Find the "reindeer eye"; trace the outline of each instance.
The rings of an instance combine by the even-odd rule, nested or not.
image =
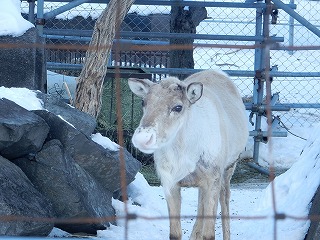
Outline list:
[[[174,112],[181,112],[181,111],[183,107],[181,105],[177,105],[173,107],[172,110]]]
[[[145,107],[145,101],[143,100],[141,101],[142,107]]]

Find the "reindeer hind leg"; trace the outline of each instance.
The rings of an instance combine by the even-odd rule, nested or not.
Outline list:
[[[223,178],[221,186],[220,197],[220,202],[222,215],[222,219],[223,239],[226,240],[230,240],[230,209],[229,205],[230,199],[230,181],[235,169],[236,165],[236,163],[234,163],[226,169]]]

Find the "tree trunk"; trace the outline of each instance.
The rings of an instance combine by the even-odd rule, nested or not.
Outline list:
[[[76,108],[97,118],[101,108],[101,99],[103,87],[103,83],[107,70],[107,62],[110,55],[113,42],[116,33],[119,29],[122,21],[135,0],[110,0],[106,8],[96,22],[90,44],[86,54],[84,66],[77,81],[75,105]]]
[[[207,16],[207,12],[205,7],[195,7],[175,6],[171,6],[170,31],[172,33],[196,33],[196,28],[202,20],[204,20]],[[170,68],[179,68],[194,69],[193,49],[189,47],[193,45],[194,39],[190,38],[171,38],[170,41],[170,45],[175,45],[179,46],[179,49],[170,51]],[[176,76],[181,79],[184,79],[189,75],[185,74],[177,74]],[[186,46],[186,49],[181,49],[181,46]]]

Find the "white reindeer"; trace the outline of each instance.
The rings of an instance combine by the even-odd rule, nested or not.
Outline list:
[[[227,75],[221,71],[208,70],[194,74],[183,81],[171,76],[157,84],[145,79],[128,79],[130,89],[137,95],[143,98],[143,109],[144,113],[139,126],[135,131],[132,139],[133,145],[143,152],[154,155],[155,166],[165,193],[170,219],[170,239],[181,239],[182,233],[180,220],[181,202],[180,187],[199,187],[197,218],[190,239],[215,239],[215,224],[218,201],[220,200],[222,215],[223,238],[226,240],[230,239],[229,201],[230,197],[230,180],[235,168],[239,154],[244,150],[247,141],[248,133],[244,104],[238,91]]]

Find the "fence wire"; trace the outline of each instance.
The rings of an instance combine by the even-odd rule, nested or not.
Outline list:
[[[138,37],[143,33],[160,32],[164,34],[170,32],[170,6],[150,5],[133,5],[121,26],[121,31],[130,31],[138,34],[128,39],[138,44],[133,51],[129,49],[120,52],[120,66],[151,68],[170,68],[168,45],[169,39],[161,37]],[[46,20],[45,29],[58,31],[54,34],[47,33],[47,44],[61,45],[61,49],[49,49],[46,53],[48,62],[75,64],[83,64],[85,57],[85,48],[79,46],[87,46],[96,19],[107,5],[103,4],[84,3],[79,6],[60,14],[55,18]],[[294,50],[295,48],[314,47],[320,46],[320,42],[318,37],[288,15],[280,8],[276,17],[276,24],[270,24],[270,36],[284,37],[284,42],[280,42],[278,47],[284,48],[271,51],[271,66],[277,66],[277,71],[286,72],[318,72],[319,47],[315,50]],[[254,42],[244,41],[195,39],[194,52],[195,69],[209,69],[217,67],[225,71],[234,70],[249,71],[254,69],[254,59],[255,52],[254,47],[250,49],[243,49],[246,44],[249,48]],[[254,36],[256,25],[256,8],[251,8],[238,10],[237,8],[206,7],[208,17],[197,26],[197,34],[232,35]],[[280,103],[297,103],[302,104],[319,103],[318,95],[320,91],[319,77],[290,77],[273,77],[272,92],[280,92]],[[319,20],[316,13],[319,9],[318,1],[300,1],[295,3],[296,7],[295,11],[317,27],[319,26]],[[243,96],[252,96],[252,77],[240,77],[234,76],[234,80],[240,89]],[[301,126],[309,126],[317,122],[320,116],[319,109],[309,107],[310,117],[300,122]],[[45,2],[44,10],[49,11],[65,6],[65,2]],[[293,124],[290,116],[295,115],[296,107],[289,112],[282,112],[284,122],[289,126]],[[71,29],[74,31],[85,30],[75,36],[69,36],[63,32]],[[28,12],[28,2],[22,2],[22,10],[26,15]],[[114,50],[109,65],[116,66]],[[160,79],[168,74],[154,74],[154,79]],[[66,46],[77,46],[73,49],[65,49]],[[162,49],[158,50],[161,44],[165,45]],[[150,42],[158,47],[150,46]],[[150,52],[146,50],[146,46],[150,48]],[[197,44],[204,44],[204,46],[197,46]],[[223,48],[216,47],[221,44]],[[76,75],[77,71],[72,73]]]
[[[46,21],[45,27],[50,30],[58,30],[55,34],[45,32],[47,62],[71,64],[84,64],[86,50],[95,21],[107,4],[85,3]],[[316,46],[320,46],[319,38],[299,24],[294,21],[283,11],[279,10],[276,25],[270,25],[270,35],[283,36],[285,41],[275,47],[279,48],[270,52],[270,66],[276,66],[278,71],[285,72],[317,72],[319,67],[320,48],[309,50],[303,50]],[[126,145],[125,135],[130,138],[133,130],[137,125],[142,113],[138,106],[140,102],[129,91],[123,80],[117,76],[105,83],[105,89],[103,98],[104,104],[98,126],[123,145],[130,149],[130,144]],[[308,127],[320,121],[320,111],[317,107],[311,108],[306,104],[320,104],[320,83],[320,77],[296,76],[273,77],[271,85],[272,93],[280,92],[279,102],[286,104],[305,104],[307,106],[294,108],[287,112],[274,112],[289,129],[292,125],[294,116],[301,115],[300,122],[301,126]],[[209,69],[217,67],[226,71],[231,70],[254,71],[255,47],[252,42],[229,40],[215,40],[195,39],[195,45],[189,46],[194,49],[195,69]],[[109,62],[110,66],[120,66],[141,67],[149,69],[170,68],[168,38],[158,38],[154,37],[131,37],[130,41],[135,41],[134,50],[128,49],[122,51],[115,47]],[[244,9],[239,11],[235,8],[206,7],[208,16],[197,28],[197,33],[202,34],[233,35],[255,35],[255,23],[256,9]],[[140,5],[134,5],[122,25],[122,30],[136,32],[170,32],[169,20],[170,6]],[[104,218],[46,219],[29,218],[25,216],[0,216],[0,221],[32,221],[62,223],[73,223],[102,222],[114,220],[114,216],[108,216]],[[317,27],[319,24],[320,3],[316,1],[298,1],[296,11]],[[275,223],[274,228],[269,230],[274,232],[273,239],[277,239],[277,223],[285,219],[320,221],[320,216],[301,216],[287,215],[277,212],[276,205],[276,194],[272,186],[273,192],[274,217]],[[243,95],[250,103],[253,93],[253,76],[231,76]],[[125,219],[127,233],[130,221],[138,219],[145,219],[150,221],[169,219],[165,217],[152,217],[141,214],[132,214],[126,208],[124,216],[115,216],[116,220]],[[271,216],[233,216],[209,215],[202,218],[222,218],[254,220],[266,219]],[[54,75],[59,73],[75,76],[79,74],[80,68],[73,69],[65,67],[49,74]],[[64,5],[66,3],[50,2],[45,2],[45,9],[49,11]],[[64,98],[65,89],[56,85],[49,92],[53,91],[59,97]],[[63,34],[71,29],[85,30],[82,35],[70,36]],[[160,80],[169,74],[165,72],[153,74],[153,81]],[[23,14],[28,14],[28,3],[23,1],[21,6]],[[273,179],[274,167],[271,163],[270,170]],[[181,216],[181,218],[192,219],[197,216]],[[146,41],[154,41],[154,45],[150,47]],[[123,185],[122,191],[127,194],[127,189]],[[123,103],[115,108],[115,102]],[[119,119],[123,119],[123,125],[119,125]],[[146,52],[146,45],[150,49]]]

